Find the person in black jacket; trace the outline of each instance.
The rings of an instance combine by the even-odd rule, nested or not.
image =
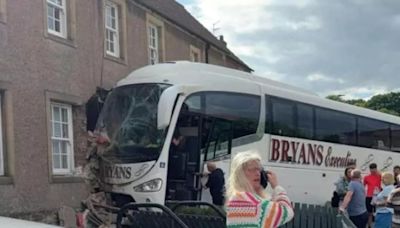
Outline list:
[[[396,186],[400,186],[398,185],[400,184],[397,177],[400,175],[400,166],[398,165],[397,165],[393,167],[393,173],[395,181],[394,185]]]
[[[217,168],[215,163],[213,162],[208,162],[207,164],[207,168],[210,173],[208,175],[208,180],[205,186],[205,187],[210,189],[210,193],[212,197],[213,204],[220,206],[224,205],[224,190],[225,182],[224,175],[223,171],[219,168]]]

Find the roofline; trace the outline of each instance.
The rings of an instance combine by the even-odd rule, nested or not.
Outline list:
[[[217,49],[229,55],[232,55],[238,59],[237,61],[235,58],[230,58],[235,62],[240,64],[247,68],[250,72],[254,72],[255,71],[251,68],[232,52],[227,48],[225,48],[229,51],[226,51],[219,47],[206,40],[206,39],[199,35],[186,28],[187,27],[183,26],[178,22],[172,19],[166,15],[155,9],[145,5],[140,2],[140,1],[131,0],[129,1],[133,1],[138,4],[145,8],[150,9],[150,10],[155,12],[161,16],[167,19],[171,22],[177,25],[182,29],[194,36],[198,38],[207,44],[211,45]],[[201,26],[209,32],[207,28],[206,28],[199,22],[198,22]],[[184,8],[184,6],[180,4],[181,3],[174,1],[182,7]],[[197,22],[198,20],[196,19],[188,12]],[[219,42],[220,42],[216,37],[215,39]]]

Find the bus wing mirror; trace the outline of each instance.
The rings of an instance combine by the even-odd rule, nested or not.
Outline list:
[[[184,85],[176,85],[168,88],[161,94],[158,105],[157,120],[157,128],[161,130],[161,129],[165,129],[169,124],[170,123],[174,107],[177,97],[179,94],[183,94],[190,93],[194,91],[198,90],[198,86],[188,85],[182,86]]]
[[[174,106],[174,104],[178,95],[179,94],[183,92],[183,90],[182,86],[173,86],[168,88],[161,94],[158,105],[157,120],[157,128],[160,129],[165,129],[169,124],[171,119],[172,113]]]

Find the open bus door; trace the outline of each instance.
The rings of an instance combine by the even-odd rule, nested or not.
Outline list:
[[[180,114],[170,146],[169,154],[166,197],[166,200],[198,200],[201,188],[199,180],[200,176],[200,158],[201,140],[199,136],[201,135],[201,116],[198,114],[182,111]]]
[[[203,171],[204,161],[211,160],[217,159],[225,155],[229,155],[231,151],[232,137],[232,122],[228,120],[215,117],[208,116],[201,114],[182,110],[179,116],[174,135],[171,142],[169,154],[166,200],[200,200],[202,189],[201,179]]]

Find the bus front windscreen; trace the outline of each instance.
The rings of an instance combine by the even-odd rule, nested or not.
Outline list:
[[[106,100],[97,124],[97,132],[101,135],[106,138],[109,143],[102,156],[111,162],[119,164],[124,163],[135,163],[156,160],[159,156],[164,140],[165,134],[165,130],[159,130],[157,127],[157,109],[159,100],[161,93],[170,85],[162,84],[134,84],[115,88],[109,95]]]

